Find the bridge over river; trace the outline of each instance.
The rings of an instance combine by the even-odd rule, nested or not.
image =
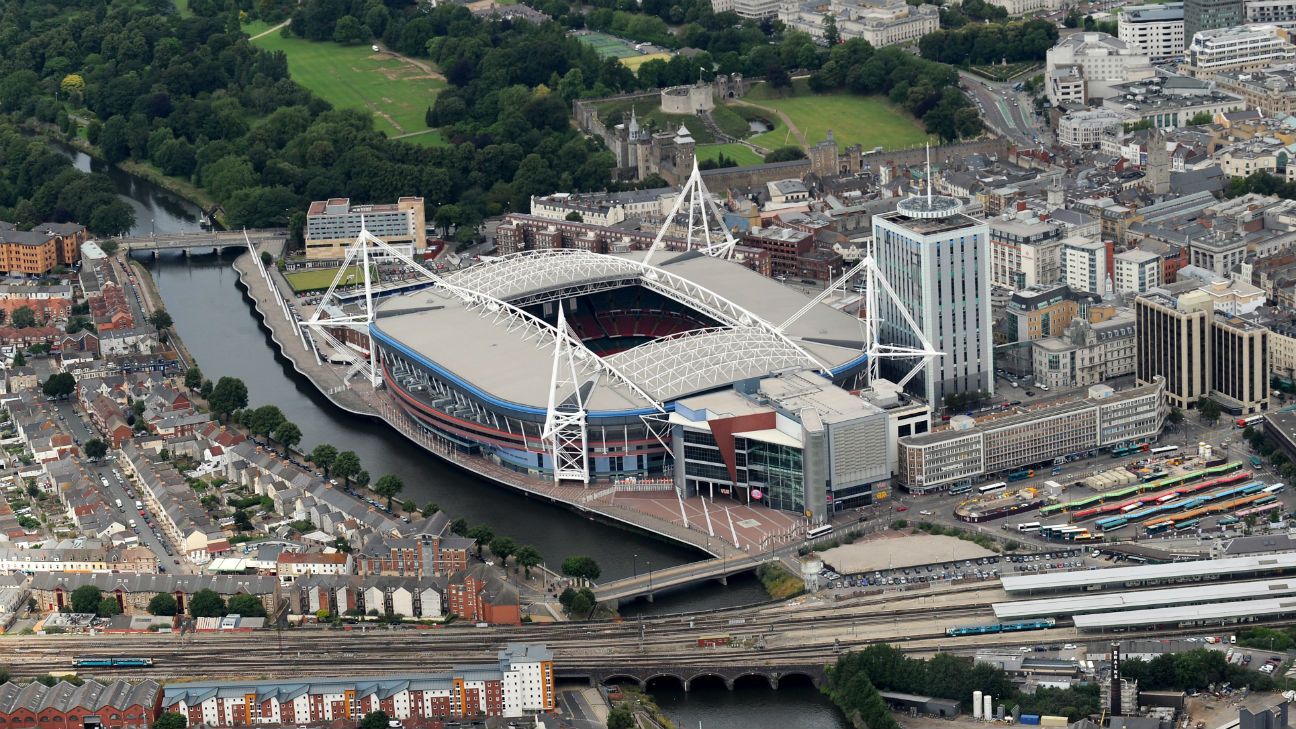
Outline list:
[[[635,576],[599,584],[593,591],[598,602],[620,603],[642,596],[651,601],[655,594],[685,587],[696,583],[714,579],[726,585],[728,577],[753,570],[766,562],[777,561],[775,557],[769,554],[754,555],[742,554],[731,556],[726,555],[712,559],[639,574]]]
[[[166,251],[181,251],[187,254],[212,252],[218,254],[229,248],[246,248],[249,239],[254,243],[281,240],[287,237],[287,231],[283,229],[251,229],[234,231],[207,231],[151,234],[147,235],[127,236],[113,239],[118,245],[120,249],[128,252],[139,251],[151,251],[155,254]]]

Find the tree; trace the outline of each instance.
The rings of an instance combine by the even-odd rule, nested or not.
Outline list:
[[[439,511],[439,505],[433,502],[430,502],[424,506],[421,512],[422,516],[426,518],[431,516]]]
[[[469,538],[475,540],[477,549],[478,558],[481,558],[483,547],[490,543],[495,536],[493,530],[488,526],[483,524],[474,526],[468,530],[467,535]]]
[[[149,600],[147,607],[147,611],[151,614],[157,616],[173,616],[177,613],[178,605],[174,597],[168,593],[159,593]]]
[[[338,454],[337,448],[330,444],[318,444],[310,453],[309,458],[312,462],[323,470],[327,478]]]
[[[824,19],[823,26],[823,38],[825,42],[830,48],[837,45],[841,42],[841,37],[836,22],[835,18],[832,14],[827,14]]]
[[[122,614],[122,609],[115,598],[106,596],[101,599],[95,613],[102,618],[111,617]]]
[[[581,213],[577,211],[573,210],[566,214],[565,220],[579,223],[583,222],[583,217]]]
[[[539,552],[533,547],[529,545],[523,545],[517,549],[515,557],[516,563],[523,567],[526,579],[530,579],[530,569],[537,566],[544,560]]]
[[[234,525],[237,530],[243,532],[250,531],[254,528],[246,509],[236,509],[233,514]]]
[[[172,318],[165,309],[157,309],[148,316],[147,321],[155,328],[160,338],[165,330],[169,328],[174,324]]]
[[[458,518],[453,521],[450,526],[450,529],[452,533],[458,536],[467,536],[469,527],[466,520],[462,518]]]
[[[387,729],[390,719],[388,715],[382,711],[375,711],[367,714],[361,719],[358,725],[358,729]]]
[[[187,719],[184,715],[174,712],[165,712],[152,724],[152,729],[186,729],[187,725]]]
[[[196,366],[192,366],[185,372],[184,384],[189,390],[194,391],[200,388],[204,378],[200,369]]]
[[[239,594],[231,597],[228,602],[227,609],[228,614],[234,614],[246,617],[266,617],[267,613],[261,600],[255,596],[246,594]]]
[[[402,479],[394,474],[386,474],[378,479],[373,489],[378,495],[387,499],[387,509],[390,510],[393,498],[404,489],[404,485]]]
[[[573,600],[578,592],[573,587],[566,587],[560,594],[558,599],[564,610],[570,611]]]
[[[501,566],[507,565],[508,558],[517,552],[517,546],[512,538],[505,536],[496,536],[490,542],[489,547],[492,553],[500,560]]]
[[[285,455],[288,455],[291,448],[297,445],[301,441],[303,434],[299,427],[294,423],[290,421],[284,421],[274,430],[274,439],[284,446]]]
[[[1218,420],[1223,410],[1218,403],[1207,396],[1203,395],[1198,398],[1197,403],[1199,415],[1202,420],[1212,424]]]
[[[345,485],[350,485],[350,480],[361,472],[361,463],[357,454],[353,450],[339,452],[333,460],[332,469],[333,475],[342,477]]]
[[[362,488],[366,486],[370,483],[370,475],[367,470],[361,469],[352,479],[357,486]]]
[[[1184,415],[1182,410],[1177,407],[1172,407],[1166,417],[1167,422],[1172,425],[1179,425],[1184,419]]]
[[[573,556],[565,558],[561,566],[562,573],[567,576],[581,579],[596,580],[601,574],[601,568],[593,558],[586,556]]]
[[[633,714],[629,707],[625,705],[621,705],[609,712],[606,725],[608,729],[634,729],[636,725],[635,719]]]
[[[237,410],[247,407],[247,388],[241,379],[234,377],[222,376],[215,385],[207,399],[213,411],[223,419],[227,420],[230,414]]]
[[[574,618],[587,619],[597,604],[592,592],[587,588],[582,588],[572,597],[570,606],[568,610],[570,616]]]
[[[35,312],[31,307],[25,306],[21,306],[15,310],[10,317],[10,325],[19,329],[34,327],[37,322]]]
[[[412,514],[418,511],[417,503],[411,499],[406,499],[400,504],[402,512],[406,514]]]
[[[64,398],[74,393],[76,389],[76,381],[74,376],[70,373],[63,372],[51,374],[44,383],[42,389],[45,396],[53,398]]]
[[[202,589],[195,593],[189,602],[189,612],[192,617],[223,617],[226,613],[226,607],[224,599],[211,589]]]
[[[15,355],[13,361],[13,367],[22,367],[26,366],[26,359],[24,354],[22,350],[18,350]]]
[[[287,420],[280,408],[274,405],[264,405],[254,409],[242,411],[238,415],[237,420],[251,431],[255,435],[270,437],[275,430]]]
[[[77,613],[96,613],[103,596],[101,590],[93,585],[84,585],[73,591],[70,601],[72,612]]]
[[[107,444],[102,440],[98,438],[92,438],[85,443],[83,449],[86,457],[92,460],[97,460],[101,459],[107,454],[108,450]]]
[[[60,90],[65,94],[69,96],[78,97],[83,93],[86,85],[84,78],[78,74],[73,73],[65,75],[60,83]]]

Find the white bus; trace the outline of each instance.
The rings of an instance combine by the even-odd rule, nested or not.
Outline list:
[[[833,530],[831,523],[809,528],[806,533],[806,539],[815,539],[830,534]]]
[[[1024,523],[1019,523],[1016,527],[1019,532],[1028,532],[1039,531],[1041,524],[1038,522],[1028,522]]]
[[[968,483],[964,482],[951,486],[947,492],[951,495],[956,495],[970,492],[972,486]]]
[[[1155,501],[1159,504],[1164,504],[1179,498],[1180,494],[1176,493],[1171,493],[1160,497]]]
[[[996,482],[978,487],[978,494],[982,495],[986,495],[1003,492],[1007,486],[1007,482]]]
[[[1269,494],[1274,494],[1282,492],[1284,488],[1284,483],[1277,483],[1267,487],[1262,490],[1262,493]]]
[[[1126,506],[1121,509],[1121,513],[1128,513],[1136,510],[1142,507],[1142,503],[1134,503]]]
[[[1176,453],[1179,451],[1179,446],[1169,445],[1167,446],[1155,447],[1150,450],[1150,453],[1154,455],[1166,455]]]

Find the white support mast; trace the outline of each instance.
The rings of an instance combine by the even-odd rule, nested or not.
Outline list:
[[[584,397],[582,389],[585,384],[578,375],[575,350],[566,336],[559,336],[554,339],[554,351],[547,414],[542,439],[550,450],[555,483],[571,481],[589,482],[588,443]],[[563,303],[559,302],[556,328],[563,333],[568,332]]]
[[[707,254],[722,258],[730,258],[737,241],[729,231],[721,213],[703,182],[698,161],[695,156],[693,168],[651,245],[641,261],[647,265],[660,245],[677,214],[683,212],[687,213],[686,236],[688,250],[698,249]],[[723,240],[714,240],[711,224],[714,220],[723,236]]]
[[[326,342],[334,355],[350,365],[342,380],[347,383],[355,374],[363,374],[373,388],[377,388],[381,380],[376,348],[370,339],[369,326],[374,318],[371,246],[388,247],[386,243],[376,238],[365,229],[362,221],[362,230],[353,243],[346,249],[341,266],[326,292],[320,299],[311,317],[300,326],[310,332],[317,360],[321,360],[315,337]],[[362,280],[365,303],[361,312],[350,315],[344,313],[342,306],[335,296],[337,288],[356,277],[349,269],[358,263],[362,268]],[[361,333],[369,342],[367,358],[329,332],[328,328],[347,329]]]
[[[865,337],[864,351],[868,354],[867,370],[869,381],[875,381],[879,376],[879,360],[884,359],[918,359],[915,365],[897,384],[902,386],[915,376],[931,359],[944,354],[935,350],[910,313],[906,304],[897,295],[877,264],[871,249],[860,261],[827,287],[798,311],[776,327],[778,332],[782,332],[823,302],[839,287],[844,287],[854,276],[864,273]],[[919,342],[919,347],[909,347],[880,343],[879,338],[880,329],[878,315],[879,290],[890,298]]]

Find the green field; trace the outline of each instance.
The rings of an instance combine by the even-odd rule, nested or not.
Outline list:
[[[253,41],[257,45],[268,50],[285,52],[293,79],[338,108],[360,108],[369,110],[375,116],[375,128],[391,136],[426,130],[425,113],[439,91],[447,85],[444,81],[413,64],[385,53],[373,53],[369,46],[348,46],[283,37],[277,32]]]
[[[256,36],[268,30],[276,25],[262,20],[251,20],[241,24],[241,30],[250,37]]]
[[[864,97],[846,93],[814,94],[799,81],[794,90],[784,97],[763,83],[755,85],[742,100],[784,112],[804,135],[808,144],[812,145],[827,139],[827,132],[831,129],[840,147],[859,144],[867,151],[879,146],[889,149],[902,149],[922,144],[928,138],[920,122],[882,96]],[[749,141],[770,149],[799,143],[777,119],[767,119],[778,124],[774,130],[752,137]]]
[[[734,160],[739,166],[754,165],[763,163],[763,157],[759,155],[743,144],[715,144],[696,147],[696,156],[701,161],[715,159],[722,153],[728,158]]]
[[[325,291],[331,284],[338,271],[338,268],[324,268],[285,273],[285,278],[296,293],[312,291]],[[348,276],[355,278],[342,281],[342,285],[358,284],[363,282],[363,268],[359,266],[351,266],[348,270]]]
[[[605,58],[628,58],[642,55],[632,45],[623,40],[613,36],[599,32],[576,35],[579,41],[595,50],[599,55]]]

